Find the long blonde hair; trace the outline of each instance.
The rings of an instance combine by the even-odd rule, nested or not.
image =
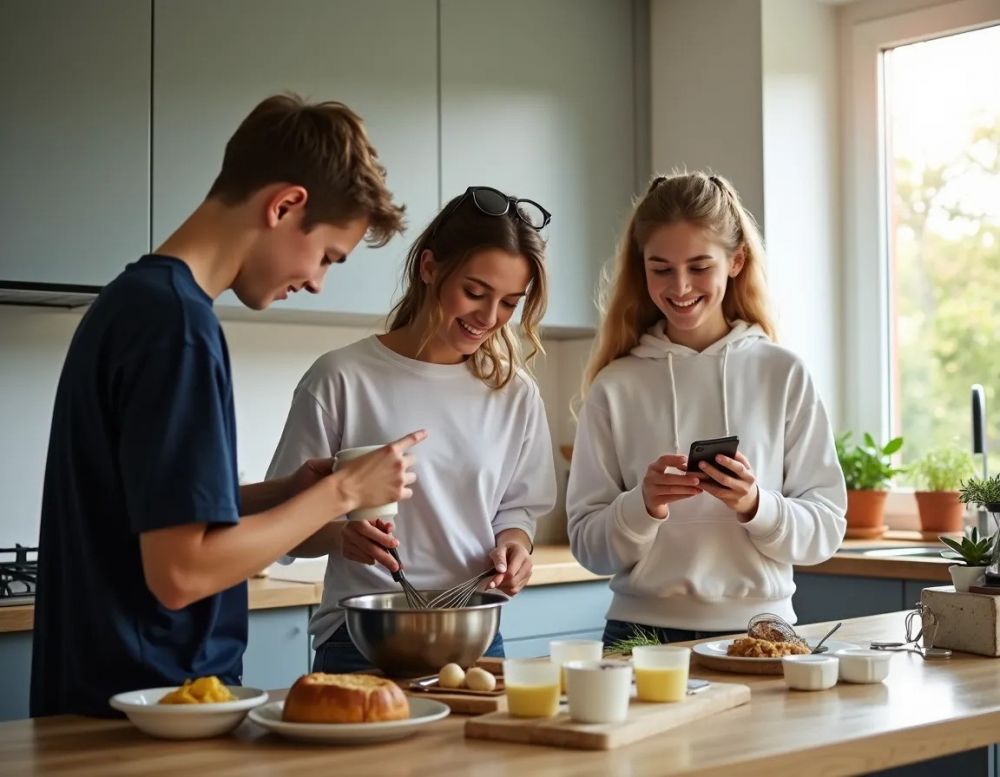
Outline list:
[[[416,322],[426,305],[429,320],[419,350],[423,351],[437,331],[443,320],[440,298],[442,285],[476,253],[483,250],[498,249],[510,254],[523,256],[527,260],[531,276],[523,303],[520,323],[522,336],[528,341],[531,350],[523,356],[519,339],[508,322],[486,339],[467,361],[470,371],[492,389],[500,389],[511,381],[519,368],[527,366],[536,355],[544,352],[538,331],[547,303],[547,274],[544,260],[545,242],[538,232],[513,214],[493,216],[480,212],[469,196],[461,195],[452,199],[431,222],[409,249],[403,277],[404,289],[402,298],[388,315],[388,331],[394,331]],[[431,250],[439,270],[431,283],[425,283],[421,276],[420,259],[425,250]]]
[[[658,227],[679,222],[688,222],[710,231],[731,256],[743,246],[746,259],[741,272],[729,281],[721,304],[726,321],[741,320],[760,325],[770,339],[776,340],[776,331],[768,308],[764,264],[765,257],[762,240],[755,220],[742,204],[734,187],[723,177],[698,171],[655,177],[639,202],[619,243],[613,268],[604,272],[598,303],[603,315],[596,343],[584,373],[581,396],[585,395],[599,372],[611,362],[629,353],[647,330],[664,316],[648,294],[642,247]]]

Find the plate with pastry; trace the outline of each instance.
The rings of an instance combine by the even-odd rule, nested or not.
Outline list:
[[[770,674],[781,675],[783,672],[781,658],[786,655],[809,654],[819,639],[779,640],[770,640],[747,636],[698,643],[692,646],[692,650],[699,664],[708,669],[749,674]],[[831,654],[842,649],[858,647],[851,643],[828,639],[824,644]]]
[[[237,686],[225,686],[215,675],[186,680],[180,687],[159,687],[116,694],[108,701],[111,707],[124,713],[135,726],[148,735],[170,739],[192,739],[218,736],[226,733],[238,726],[250,710],[265,703],[269,696],[261,689]]]
[[[399,739],[415,733],[421,726],[446,717],[450,711],[449,706],[430,699],[408,698],[394,682],[385,678],[363,674],[342,674],[310,673],[299,678],[292,686],[283,702],[271,702],[251,711],[250,720],[268,730],[281,736],[298,741],[332,744],[361,744]]]

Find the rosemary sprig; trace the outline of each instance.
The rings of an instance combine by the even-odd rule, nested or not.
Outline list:
[[[611,644],[605,652],[613,654],[631,655],[633,648],[641,646],[663,644],[654,631],[650,630],[646,630],[639,626],[634,626],[632,635],[627,638],[619,640]]]

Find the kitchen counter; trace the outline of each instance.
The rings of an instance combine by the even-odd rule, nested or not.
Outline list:
[[[23,774],[55,771],[67,775],[170,775],[185,771],[242,777],[258,774],[302,774],[329,767],[341,774],[440,775],[474,774],[490,777],[520,773],[539,777],[558,776],[652,775],[798,777],[819,772],[827,776],[864,773],[990,745],[1000,737],[1000,664],[993,659],[957,654],[950,661],[928,662],[911,653],[894,656],[890,676],[884,683],[869,685],[840,684],[825,692],[790,692],[780,677],[721,674],[694,668],[693,674],[711,680],[744,682],[752,688],[751,704],[717,714],[710,722],[693,722],[615,751],[595,752],[464,739],[464,717],[455,715],[430,725],[410,739],[368,747],[327,747],[292,744],[245,722],[230,738],[175,743],[148,738],[126,722],[65,716],[0,724],[0,761],[10,773]],[[864,644],[871,639],[899,639],[903,633],[903,612],[846,620],[837,638]],[[801,629],[809,637],[826,633],[828,624],[815,624]]]
[[[249,608],[254,610],[286,607],[318,605],[322,598],[322,582],[294,582],[255,577],[248,582]],[[537,586],[602,579],[582,568],[573,558],[567,546],[538,546],[533,556],[534,570],[529,586]],[[0,607],[0,633],[6,632],[29,631],[33,628],[34,605]]]

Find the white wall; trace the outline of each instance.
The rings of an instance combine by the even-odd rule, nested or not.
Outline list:
[[[65,353],[82,312],[12,307],[0,309],[0,493],[4,499],[0,517],[0,547],[37,544],[43,476],[55,390]],[[238,467],[248,482],[262,479],[282,429],[294,386],[317,355],[357,340],[372,331],[365,328],[225,320],[224,325],[232,362],[238,442]],[[571,354],[586,350],[567,341],[546,341],[547,356],[536,364],[536,374],[547,408],[555,446],[573,442],[567,403],[579,384],[577,375],[562,382],[559,367],[566,351]],[[564,536],[561,501],[552,517],[541,523],[537,540],[541,542],[555,541]],[[565,466],[557,452],[557,469],[561,485],[565,479]]]
[[[778,323],[780,341],[800,354],[810,368],[836,424],[839,418],[840,394],[839,185],[838,86],[836,9],[805,0],[653,0],[651,11],[651,57],[652,161],[658,173],[679,166],[713,169],[731,179],[765,234],[771,297]]]
[[[767,246],[769,283],[782,344],[803,355],[835,419],[841,418],[839,377],[842,371],[841,264],[839,195],[840,181],[837,24],[835,7],[798,0],[762,0],[762,26],[763,167],[766,216],[763,223]]]

